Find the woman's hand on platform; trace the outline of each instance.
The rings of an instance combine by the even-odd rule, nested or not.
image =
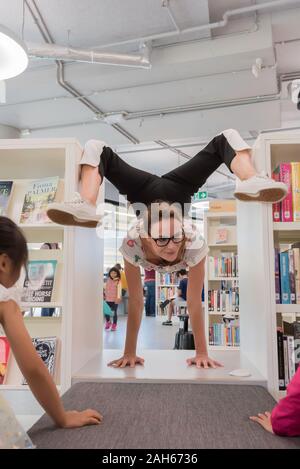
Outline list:
[[[214,360],[210,358],[207,354],[203,353],[201,354],[196,354],[196,356],[192,358],[187,359],[187,362],[188,366],[196,365],[197,368],[206,368],[204,369],[222,367],[223,365],[217,361]]]
[[[107,365],[117,368],[124,368],[128,366],[133,369],[137,364],[144,365],[144,359],[134,354],[125,354],[119,359],[117,359],[112,361]]]
[[[97,425],[101,423],[103,419],[103,417],[100,413],[92,409],[88,409],[83,411],[66,411],[65,416],[64,422],[62,426],[64,428],[76,428],[85,426],[90,425]]]
[[[249,417],[252,421],[256,422],[262,426],[265,430],[271,433],[274,433],[273,430],[271,422],[271,414],[270,412],[266,412],[263,414],[259,413],[257,416],[253,416]]]

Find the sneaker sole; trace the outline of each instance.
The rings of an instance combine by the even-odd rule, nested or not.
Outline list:
[[[246,193],[242,192],[235,192],[234,195],[238,200],[250,202],[261,202],[272,203],[279,202],[285,198],[287,194],[286,191],[283,190],[279,188],[274,189],[270,188],[268,189],[263,189],[257,193],[255,194]]]
[[[96,228],[100,221],[91,220],[87,220],[87,221],[77,219],[71,214],[70,213],[55,209],[50,209],[46,212],[51,221],[58,224],[68,226],[76,226],[90,228]]]

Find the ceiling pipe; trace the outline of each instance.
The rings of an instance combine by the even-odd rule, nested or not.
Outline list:
[[[166,9],[171,20],[173,24],[173,25],[178,33],[182,32],[181,31],[177,23],[170,6],[170,0],[162,0],[162,7]]]
[[[255,4],[250,6],[229,10],[225,12],[221,21],[206,24],[194,27],[183,29],[179,31],[175,30],[172,31],[134,38],[107,44],[103,44],[100,46],[94,46],[98,48],[97,49],[109,47],[119,46],[128,44],[152,41],[158,39],[162,39],[174,36],[203,31],[216,29],[225,27],[228,23],[231,17],[247,13],[256,12],[284,6],[297,4],[300,5],[300,0],[276,0],[259,4]]]
[[[145,45],[142,46],[140,55],[128,54],[121,54],[110,52],[102,52],[77,48],[72,48],[55,44],[39,44],[27,43],[28,53],[30,57],[48,60],[54,60],[78,62],[97,64],[105,64],[118,66],[142,68],[147,69],[151,69],[151,64],[149,59],[150,55],[149,48]]]
[[[94,105],[91,101],[86,98],[82,98],[80,93],[71,85],[64,79],[64,64],[61,60],[56,60],[57,68],[57,80],[58,84],[76,98],[96,115],[96,117],[102,116],[105,114],[98,106]],[[25,0],[25,3],[39,30],[43,38],[47,44],[54,44],[54,41],[37,6],[35,0],[30,0],[34,6],[37,16],[35,14],[28,0]],[[130,141],[135,144],[139,143],[139,140],[118,124],[113,124],[108,124],[125,137]]]

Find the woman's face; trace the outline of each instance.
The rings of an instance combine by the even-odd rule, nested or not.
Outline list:
[[[110,276],[112,279],[116,279],[118,277],[116,272],[114,271],[113,270],[110,274]]]
[[[160,238],[182,237],[182,223],[174,218],[168,220],[163,220],[158,223],[152,224],[150,232],[152,236],[148,238],[152,250],[155,255],[163,259],[168,262],[173,262],[177,259],[179,251],[181,248],[183,241],[179,243],[174,243],[172,238],[166,246],[161,247],[156,244],[155,239]]]

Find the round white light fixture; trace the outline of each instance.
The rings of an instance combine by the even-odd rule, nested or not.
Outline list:
[[[27,68],[28,62],[28,57],[26,47],[22,40],[17,37],[13,32],[4,26],[0,25],[0,80],[5,80],[16,76],[20,74]]]

